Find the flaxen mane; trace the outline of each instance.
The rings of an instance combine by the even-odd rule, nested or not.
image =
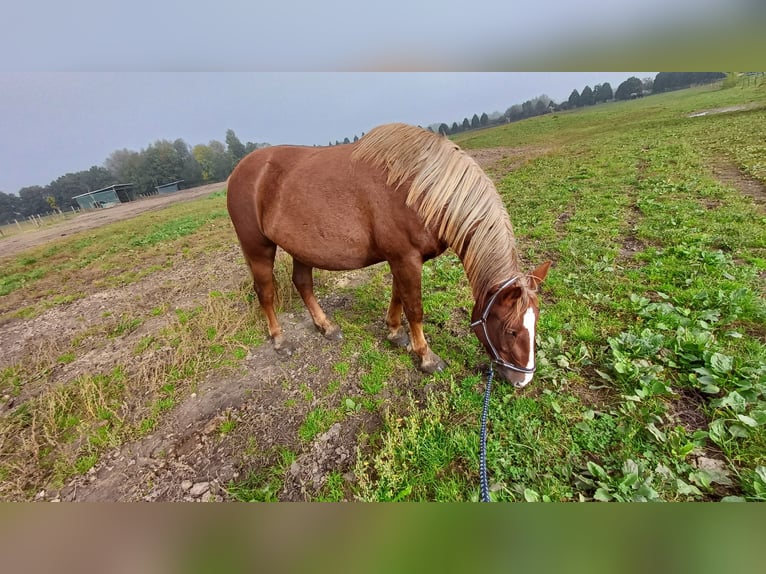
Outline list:
[[[487,293],[490,288],[509,278],[518,274],[519,264],[511,222],[493,183],[474,160],[449,139],[419,128],[403,124],[395,123],[376,127],[359,140],[351,158],[355,160],[365,160],[386,170],[388,185],[394,187],[412,181],[405,204],[416,209],[428,227],[434,230],[461,258],[475,297]]]

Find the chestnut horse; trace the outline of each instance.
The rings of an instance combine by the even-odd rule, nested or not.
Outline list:
[[[260,149],[243,158],[228,179],[227,207],[253,280],[276,352],[291,355],[293,348],[284,336],[274,309],[273,263],[278,245],[293,257],[292,279],[318,329],[329,339],[341,338],[341,331],[325,314],[314,296],[312,269],[352,270],[387,260],[393,277],[392,295],[386,316],[389,342],[410,348],[419,358],[419,369],[428,373],[442,370],[446,364],[430,349],[423,332],[421,282],[422,264],[450,248],[461,258],[475,301],[471,325],[503,377],[520,387],[530,382],[534,371],[534,336],[538,313],[537,288],[548,272],[548,261],[527,275],[521,273],[511,222],[493,183],[473,159],[447,138],[404,124],[386,124],[373,129],[356,143],[331,147],[276,146]],[[402,310],[409,322],[409,339],[402,323]]]

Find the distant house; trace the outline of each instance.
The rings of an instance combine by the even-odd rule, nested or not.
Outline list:
[[[161,194],[164,193],[171,193],[175,192],[179,190],[179,185],[185,180],[178,180],[173,182],[160,185],[155,187],[156,191]]]
[[[136,199],[132,184],[116,184],[73,197],[77,202],[81,209],[107,208],[122,203],[133,201]]]

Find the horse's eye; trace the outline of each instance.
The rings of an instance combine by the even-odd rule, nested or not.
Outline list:
[[[506,332],[509,336],[514,337],[516,337],[517,333],[516,330],[507,330]]]

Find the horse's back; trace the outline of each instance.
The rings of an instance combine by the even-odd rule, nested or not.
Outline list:
[[[326,148],[291,146],[276,146],[255,151],[241,160],[229,179],[227,200],[229,211],[240,241],[247,252],[247,243],[270,242],[280,246],[294,257],[311,266],[326,269],[354,269],[387,259],[395,246],[389,238],[393,233],[405,237],[407,233],[393,228],[405,221],[412,228],[422,233],[422,226],[414,212],[404,205],[404,194],[386,186],[384,173],[364,162],[351,161],[352,144]]]

